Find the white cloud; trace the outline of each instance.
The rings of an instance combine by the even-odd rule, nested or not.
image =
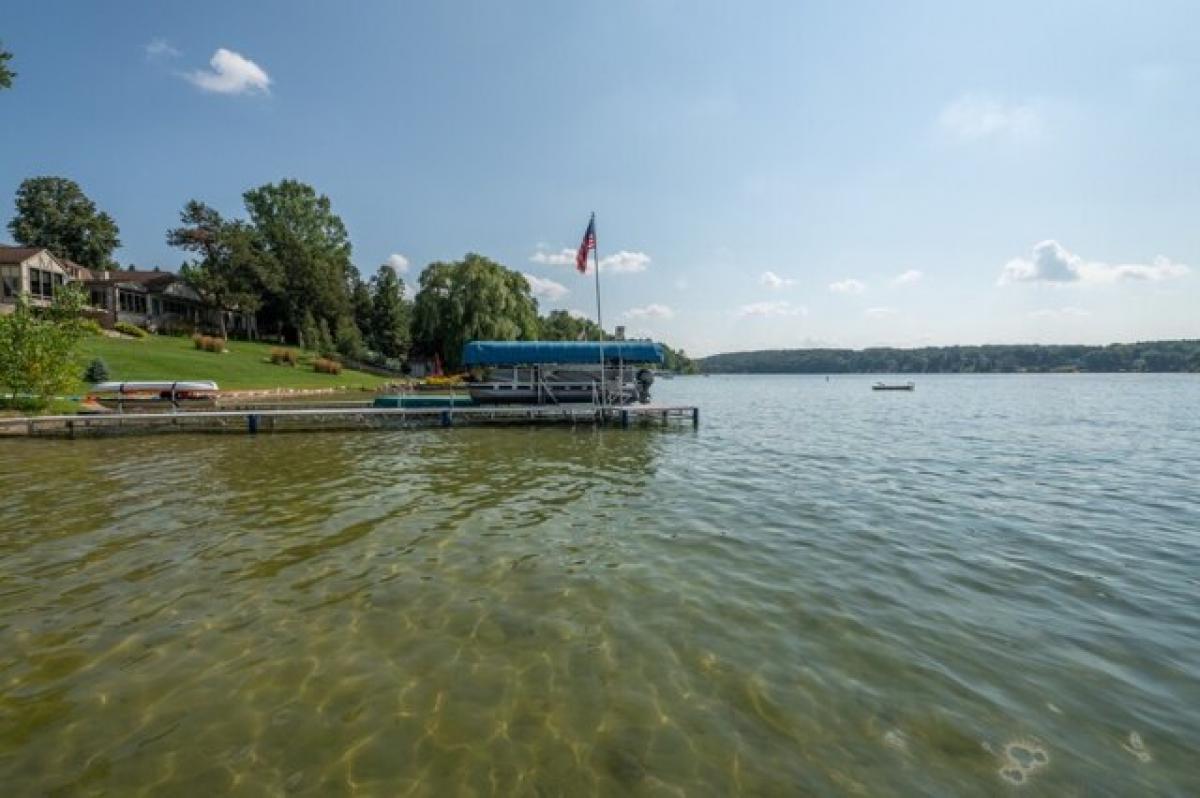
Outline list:
[[[532,294],[536,297],[554,301],[560,299],[570,291],[565,286],[552,280],[525,273],[523,275],[530,287]]]
[[[829,284],[829,290],[835,293],[852,294],[862,294],[866,289],[866,284],[859,280],[852,278],[849,278]]]
[[[576,251],[565,248],[556,253],[539,250],[530,257],[530,261],[536,263],[544,265],[575,265]]]
[[[410,263],[406,257],[399,253],[392,253],[386,259],[384,265],[391,268],[399,274],[407,273]]]
[[[763,301],[743,305],[737,310],[737,315],[741,317],[767,317],[790,316],[807,316],[807,309],[802,306],[798,306],[786,301]]]
[[[892,284],[896,286],[907,285],[915,283],[921,280],[924,275],[920,270],[913,269],[909,269],[892,279]]]
[[[896,315],[898,311],[889,307],[873,307],[865,310],[864,312],[866,316],[873,318],[883,318]]]
[[[669,307],[665,305],[654,303],[641,307],[637,307],[627,310],[624,314],[625,317],[631,319],[645,319],[649,318],[658,319],[670,319],[675,316],[675,312]]]
[[[1027,315],[1032,318],[1062,320],[1066,319],[1087,317],[1091,315],[1089,311],[1081,308],[1068,306],[1069,307],[1040,309],[1033,311]]]
[[[625,273],[633,273],[645,271],[652,260],[649,255],[639,251],[628,251],[622,250],[600,259],[600,268],[601,272]]]
[[[1111,264],[1095,261],[1088,261],[1068,251],[1056,241],[1048,240],[1039,243],[1033,247],[1030,258],[1014,258],[1004,265],[998,280],[999,285],[1027,282],[1039,282],[1063,285],[1070,284],[1099,284],[1133,280],[1150,281],[1154,282],[1184,276],[1190,272],[1189,266],[1175,263],[1162,256],[1158,256],[1149,264]]]
[[[152,60],[162,58],[173,58],[181,56],[181,51],[171,45],[166,39],[160,37],[152,40],[143,47],[145,53],[147,58]]]
[[[1005,136],[1017,139],[1033,139],[1040,133],[1042,126],[1041,115],[1032,104],[1010,103],[987,95],[967,93],[944,108],[939,115],[938,122],[943,129],[964,140],[978,140],[996,136]]]
[[[600,259],[600,268],[602,272],[623,273],[645,272],[651,262],[651,257],[643,252],[621,250]],[[565,248],[555,252],[540,248],[530,258],[531,262],[543,265],[566,266],[575,266],[577,250]],[[587,269],[590,274],[593,262],[590,256],[587,262]]]
[[[782,277],[771,271],[766,271],[761,276],[759,280],[760,284],[774,290],[778,290],[795,284],[795,279]]]
[[[225,94],[238,94],[268,91],[271,80],[265,71],[254,62],[235,52],[219,47],[210,60],[211,71],[197,70],[185,75],[188,80],[198,87],[206,91]]]

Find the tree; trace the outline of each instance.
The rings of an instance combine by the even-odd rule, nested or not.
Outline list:
[[[105,269],[116,267],[111,253],[120,245],[118,228],[112,217],[98,209],[74,181],[59,177],[36,177],[23,180],[16,193],[16,214],[9,224],[9,230],[17,242],[27,247],[44,247],[58,256],[72,260],[90,268]]]
[[[77,351],[79,343],[85,332],[81,323],[81,313],[86,304],[83,292],[76,287],[68,285],[58,288],[52,307],[43,313],[32,307],[28,295],[20,296],[12,313],[0,317],[0,383],[17,401],[20,395],[27,395],[36,405],[44,405],[47,400],[70,389],[78,377]]]
[[[399,358],[406,354],[410,344],[411,304],[405,299],[403,281],[392,267],[384,264],[371,282],[371,300],[372,306],[370,326],[374,347],[386,357]]]
[[[9,68],[8,63],[12,59],[12,54],[0,47],[0,89],[6,89],[11,88],[12,80],[18,74]]]
[[[569,341],[592,341],[601,340],[601,330],[595,322],[585,317],[574,315],[569,311],[561,310],[553,310],[540,321],[540,337],[544,340]],[[611,339],[611,336],[605,333],[603,339]]]
[[[372,322],[373,314],[373,304],[370,286],[355,274],[351,282],[350,295],[353,318],[356,325],[360,331],[365,342],[369,346],[374,347]]]
[[[303,348],[319,352],[320,346],[320,341],[319,330],[315,319],[311,311],[306,311],[298,330],[299,345]]]
[[[262,255],[271,263],[269,271],[279,276],[279,284],[265,296],[264,314],[294,333],[299,333],[307,314],[311,314],[316,323],[336,328],[342,318],[351,316],[349,288],[356,273],[351,261],[351,246],[344,223],[332,210],[330,200],[306,184],[293,180],[283,180],[276,184],[268,184],[248,191],[243,195],[250,220],[262,249]]]
[[[226,338],[225,312],[231,311],[256,312],[262,304],[262,296],[269,288],[277,288],[280,283],[278,275],[273,269],[273,262],[264,257],[261,245],[254,229],[242,221],[227,221],[214,209],[196,200],[190,200],[179,215],[183,226],[167,231],[167,244],[199,255],[198,260],[184,264],[180,272],[182,277],[209,306],[217,310],[220,337]]]
[[[94,384],[104,382],[109,380],[109,373],[107,365],[103,359],[96,357],[89,364],[83,375],[83,381]]]
[[[433,263],[421,273],[419,291],[414,302],[412,321],[413,344],[423,353],[438,356],[448,367],[455,368],[461,364],[462,345],[469,340],[528,340],[538,338],[537,304],[523,275],[477,254],[468,253],[462,261]]]

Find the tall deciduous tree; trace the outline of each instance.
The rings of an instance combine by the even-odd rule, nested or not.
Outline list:
[[[56,254],[94,269],[114,268],[112,253],[120,245],[118,228],[111,216],[99,210],[74,181],[59,177],[37,177],[24,180],[18,188],[16,196],[16,214],[9,224],[9,229],[15,240],[25,246],[46,248]]]
[[[11,88],[12,80],[16,75],[7,64],[12,58],[12,54],[0,47],[0,89],[6,89]]]
[[[477,254],[469,253],[462,261],[433,263],[422,272],[419,291],[414,302],[412,328],[414,346],[426,354],[439,356],[448,367],[458,367],[461,363],[462,344],[470,340],[536,340],[538,333],[537,304],[523,275]]]
[[[410,343],[411,304],[405,299],[403,281],[392,267],[384,264],[371,282],[371,299],[372,303],[371,324],[372,342],[385,357],[398,358],[406,354]]]
[[[226,338],[225,311],[256,312],[261,305],[263,293],[279,287],[280,279],[272,261],[264,256],[256,232],[244,222],[224,220],[219,212],[203,203],[193,200],[187,203],[180,215],[181,226],[167,232],[168,245],[181,248],[198,256],[196,260],[183,265],[180,276],[201,295],[207,304],[219,311],[219,334]]]
[[[330,200],[306,184],[293,180],[283,180],[278,183],[264,185],[246,192],[244,198],[249,217],[263,249],[263,254],[273,262],[273,270],[281,276],[279,289],[268,296],[265,311],[295,334],[305,321],[306,314],[311,314],[319,327],[323,321],[328,329],[336,329],[340,320],[352,316],[348,286],[356,274],[351,259],[351,246],[344,223],[332,210]]]

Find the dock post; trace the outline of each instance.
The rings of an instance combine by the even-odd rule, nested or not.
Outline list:
[[[692,407],[692,420],[694,428],[698,428],[699,424],[699,420],[700,412],[699,407]]]
[[[247,414],[247,432],[252,435],[257,434],[258,430],[259,416],[256,414]]]
[[[621,409],[621,423],[623,428],[628,428],[630,425],[630,415],[628,409]]]
[[[452,418],[451,414],[449,410],[443,410],[441,414],[441,425],[444,427],[448,427],[452,426]]]
[[[68,435],[69,439],[74,440],[75,438],[75,426],[73,420],[67,420],[66,424],[68,431]]]

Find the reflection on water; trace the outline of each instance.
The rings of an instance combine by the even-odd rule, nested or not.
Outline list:
[[[8,793],[289,794],[689,794],[993,794],[1018,785],[1053,794],[1193,794],[1200,789],[1194,762],[1200,743],[1200,520],[1194,476],[1200,469],[1200,428],[1197,378],[941,378],[926,378],[911,396],[872,395],[868,380],[787,378],[672,380],[659,394],[704,406],[702,430],[478,429],[243,437],[181,437],[0,443],[0,780]]]

